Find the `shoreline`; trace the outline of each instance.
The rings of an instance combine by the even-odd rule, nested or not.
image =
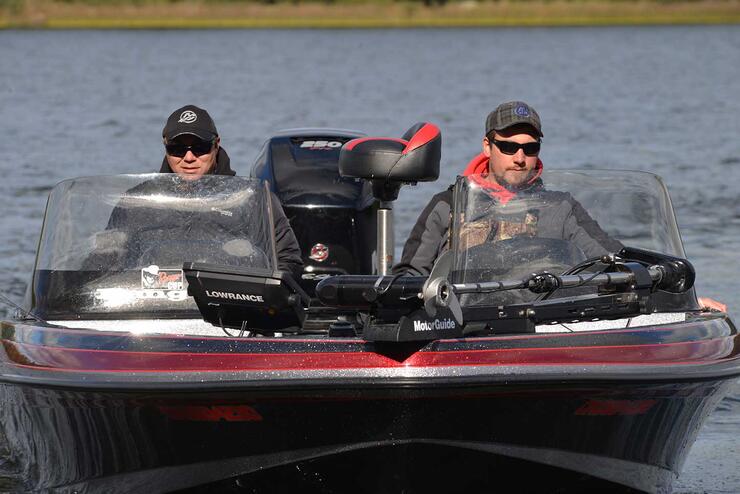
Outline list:
[[[435,6],[426,6],[421,3],[277,3],[271,4],[205,0],[186,0],[174,3],[158,0],[146,4],[58,2],[51,0],[0,0],[0,29],[286,29],[349,29],[525,27],[605,26],[740,24],[740,0],[683,0],[672,2],[657,0],[611,0],[503,0],[492,2],[465,1]]]

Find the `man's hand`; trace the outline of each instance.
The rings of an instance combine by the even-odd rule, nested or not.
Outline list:
[[[698,302],[701,308],[705,310],[717,311],[722,312],[727,312],[727,306],[724,304],[711,298],[699,297]]]

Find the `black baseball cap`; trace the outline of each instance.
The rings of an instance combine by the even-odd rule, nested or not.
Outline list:
[[[500,131],[518,124],[527,124],[534,128],[538,135],[542,138],[541,122],[539,116],[535,110],[526,103],[519,101],[512,101],[501,104],[489,114],[486,120],[485,135],[489,135],[490,131]]]
[[[169,117],[163,129],[163,137],[169,141],[181,135],[188,134],[193,135],[204,141],[212,141],[218,136],[218,132],[214,123],[208,112],[194,105],[187,105],[174,111]]]

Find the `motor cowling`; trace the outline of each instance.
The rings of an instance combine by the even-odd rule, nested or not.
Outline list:
[[[253,167],[251,174],[268,182],[272,191],[277,195],[299,243],[304,267],[299,279],[300,287],[315,298],[315,287],[319,280],[329,276],[344,274],[367,274],[372,272],[374,250],[376,242],[377,202],[372,195],[372,187],[368,181],[340,177],[338,167],[339,154],[343,145],[351,140],[364,137],[363,133],[346,129],[307,128],[279,131],[266,141]]]

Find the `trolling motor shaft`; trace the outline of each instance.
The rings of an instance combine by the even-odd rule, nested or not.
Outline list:
[[[428,277],[406,276],[401,277],[393,276],[352,275],[343,275],[330,277],[323,280],[317,285],[316,292],[317,296],[322,303],[328,306],[366,310],[376,306],[387,308],[399,308],[420,307],[423,303],[419,296]]]
[[[568,288],[584,286],[624,285],[636,282],[638,276],[634,272],[646,270],[651,286],[653,281],[660,281],[662,277],[662,271],[656,267],[645,268],[637,264],[633,267],[636,271],[606,273],[585,275],[555,275],[547,272],[534,274],[529,278],[521,280],[509,280],[474,283],[454,284],[453,288],[457,294],[476,293],[482,293],[520,289],[527,289],[534,293],[544,293],[561,288]],[[642,282],[646,280],[643,276],[639,276]]]

